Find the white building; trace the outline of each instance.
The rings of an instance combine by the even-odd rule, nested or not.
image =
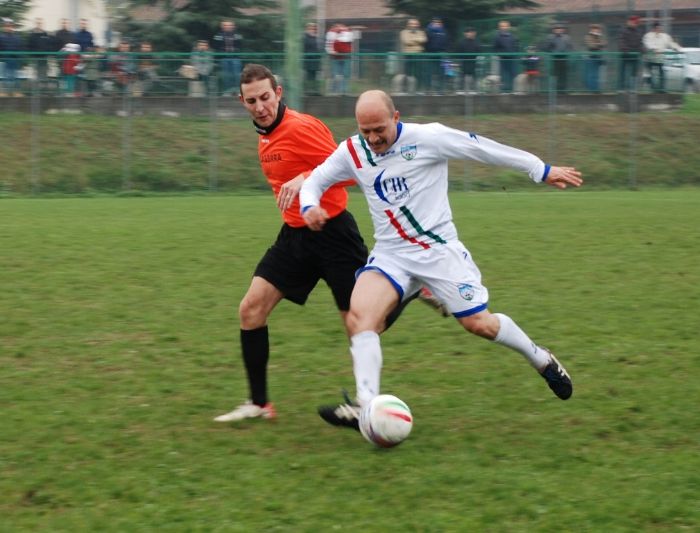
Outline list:
[[[70,29],[76,31],[79,27],[79,20],[83,18],[88,19],[88,29],[92,32],[95,43],[103,46],[107,41],[107,33],[109,25],[109,19],[105,0],[33,0],[21,23],[23,29],[31,29],[34,25],[36,18],[42,18],[44,22],[44,29],[50,33],[52,33],[61,28],[61,19],[65,18],[70,21]]]

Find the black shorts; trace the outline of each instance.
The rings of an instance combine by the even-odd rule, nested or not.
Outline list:
[[[327,221],[322,231],[313,231],[306,227],[294,228],[286,224],[282,227],[274,244],[267,251],[255,269],[254,275],[264,278],[282,292],[285,298],[302,306],[320,278],[324,279],[332,292],[338,309],[346,312],[349,308],[350,298],[355,281],[355,272],[367,263],[368,252],[353,216],[347,211],[343,211],[337,216]]]

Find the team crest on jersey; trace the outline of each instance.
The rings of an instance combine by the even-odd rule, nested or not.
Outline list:
[[[412,160],[416,157],[417,153],[417,145],[413,144],[414,145],[405,145],[401,146],[401,153],[402,157],[406,160]]]
[[[475,289],[472,285],[468,284],[462,284],[458,286],[458,289],[461,297],[466,300],[469,301],[473,300],[475,293]]]

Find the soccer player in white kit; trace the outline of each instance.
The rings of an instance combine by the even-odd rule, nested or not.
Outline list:
[[[425,124],[403,123],[390,97],[382,91],[375,90],[362,93],[355,106],[359,133],[343,142],[305,181],[300,192],[300,204],[305,221],[311,230],[321,230],[329,216],[318,204],[322,193],[333,184],[353,176],[366,196],[374,226],[375,245],[365,266],[358,273],[351,299],[348,323],[357,393],[355,401],[348,398],[340,405],[319,408],[319,414],[327,423],[358,429],[359,409],[379,393],[382,356],[379,335],[386,316],[398,301],[426,285],[467,331],[508,347],[522,354],[543,377],[556,395],[565,401],[572,395],[572,382],[567,372],[550,351],[538,345],[507,315],[488,311],[488,289],[481,284],[481,275],[469,252],[459,240],[448,200],[448,159],[468,159],[513,168],[527,173],[535,183],[543,182],[561,189],[582,184],[581,173],[574,168],[549,166],[532,154],[471,133],[450,128],[438,123]]]

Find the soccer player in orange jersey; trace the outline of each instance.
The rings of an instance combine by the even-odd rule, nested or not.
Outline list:
[[[337,145],[328,127],[317,118],[288,108],[282,101],[283,90],[270,70],[263,65],[249,64],[241,72],[240,100],[252,118],[255,128],[259,135],[258,150],[261,166],[276,198],[284,223],[275,241],[257,265],[250,286],[239,307],[241,349],[250,389],[250,398],[233,410],[214,419],[218,422],[231,422],[252,418],[273,418],[277,415],[267,393],[267,366],[269,357],[268,316],[283,297],[302,306],[319,280],[324,279],[331,290],[341,317],[345,321],[357,270],[365,265],[368,252],[354,218],[346,209],[348,197],[345,186],[355,182],[347,181],[331,186],[319,201],[330,217],[322,233],[308,230],[300,213],[298,194],[306,175],[333,153]],[[387,320],[387,326],[401,313],[402,305]]]

